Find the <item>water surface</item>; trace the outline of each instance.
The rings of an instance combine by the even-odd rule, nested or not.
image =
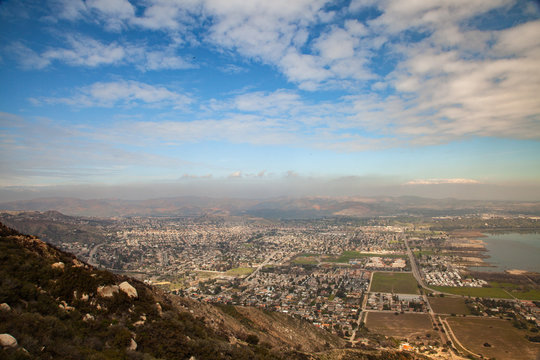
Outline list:
[[[483,271],[494,271],[501,272],[505,270],[514,269],[525,270],[529,271],[540,272],[540,233],[507,233],[503,234],[488,234],[488,236],[482,239],[487,250],[486,255],[491,257],[483,260],[489,263],[494,267],[471,267],[470,270]]]

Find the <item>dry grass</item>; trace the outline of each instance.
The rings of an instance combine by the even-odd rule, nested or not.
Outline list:
[[[395,315],[395,313],[385,312],[369,312],[367,315],[366,327],[371,331],[376,332],[381,334],[398,338],[406,338],[411,339],[417,336],[423,336],[431,332],[434,339],[437,335],[432,329],[432,325],[431,320],[428,314],[422,314],[408,313]]]
[[[478,318],[453,318],[446,318],[448,322],[459,341],[472,352],[491,358],[513,360],[523,360],[536,359],[540,354],[540,344],[530,342],[525,338],[526,332],[513,327],[510,321],[500,319]],[[491,347],[484,346],[485,343],[489,343]]]
[[[469,308],[466,306],[464,298],[446,297],[429,297],[428,299],[431,306],[434,312],[442,314],[446,314],[469,315],[470,313]]]

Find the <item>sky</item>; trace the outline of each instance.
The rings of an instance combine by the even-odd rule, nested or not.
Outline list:
[[[540,4],[536,1],[492,0],[357,0],[335,1],[305,0],[1,0],[0,5],[0,202],[46,196],[149,198],[157,196],[205,195],[226,197],[395,195],[495,199],[540,200]]]

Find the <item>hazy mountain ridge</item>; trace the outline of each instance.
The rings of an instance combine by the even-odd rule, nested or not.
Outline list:
[[[177,197],[143,200],[127,200],[113,199],[85,200],[73,198],[44,198],[31,200],[0,203],[0,209],[10,211],[44,211],[55,210],[67,215],[100,217],[141,216],[191,216],[214,215],[230,216],[244,215],[268,218],[294,219],[299,218],[318,218],[332,216],[347,216],[358,217],[405,214],[434,216],[443,215],[457,215],[488,212],[533,215],[540,215],[540,202],[482,201],[478,200],[434,199],[415,197],[383,197],[367,198],[345,197],[338,198],[324,197],[312,197],[296,198],[286,197],[262,200],[229,198],[218,199],[203,197]]]
[[[139,281],[100,270],[82,262],[72,255],[61,251],[32,236],[24,236],[0,223],[0,303],[5,304],[0,311],[0,332],[15,337],[16,346],[0,348],[0,357],[8,359],[83,359],[281,359],[421,359],[425,357],[382,349],[345,349],[343,340],[306,322],[281,314],[264,312],[253,308],[239,308],[231,306],[213,306],[178,297],[170,297]]]

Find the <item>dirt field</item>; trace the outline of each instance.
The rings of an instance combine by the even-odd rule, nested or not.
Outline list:
[[[533,360],[540,356],[540,344],[529,342],[525,337],[526,333],[513,327],[510,321],[498,319],[478,318],[456,318],[450,317],[446,319],[458,340],[469,350],[475,353],[491,358],[513,360]],[[484,346],[485,343],[489,343],[490,347]]]
[[[367,315],[366,327],[371,331],[380,333],[386,335],[395,337],[399,339],[404,338],[412,339],[418,336],[423,336],[430,332],[433,339],[438,339],[438,335],[432,329],[431,321],[429,315],[423,314],[408,313],[395,315],[394,313],[386,312],[369,312]]]
[[[456,298],[446,296],[448,297],[428,297],[428,300],[434,312],[442,314],[448,314],[469,315],[470,312],[463,298]]]
[[[373,281],[369,292],[399,293],[397,294],[419,294],[418,286],[416,280],[412,274],[413,273],[403,273],[381,272],[375,272],[373,275]]]

